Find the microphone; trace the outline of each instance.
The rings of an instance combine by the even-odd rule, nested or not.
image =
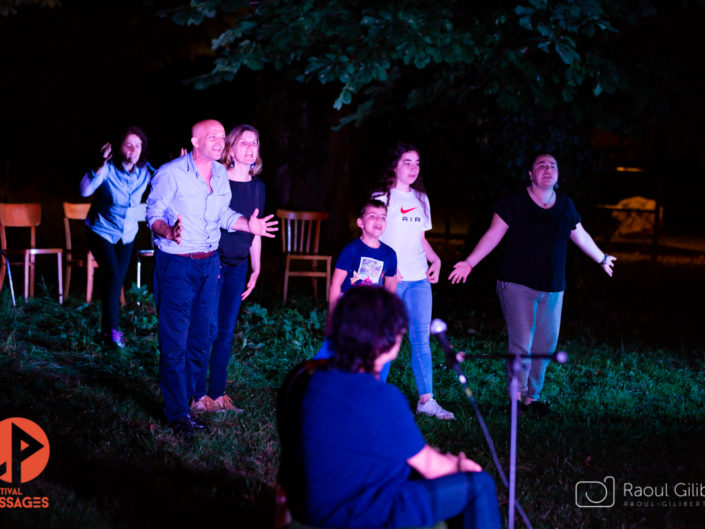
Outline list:
[[[555,359],[558,363],[562,364],[566,363],[568,360],[568,354],[564,351],[559,351],[554,354]]]
[[[444,350],[446,354],[446,361],[449,367],[456,371],[461,382],[461,383],[465,383],[466,379],[460,368],[456,354],[446,335],[447,325],[442,319],[434,319],[430,325],[430,333],[438,339],[441,346]]]

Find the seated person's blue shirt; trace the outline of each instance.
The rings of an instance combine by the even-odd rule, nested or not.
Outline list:
[[[347,275],[341,287],[342,294],[354,286],[367,285],[384,286],[384,277],[395,276],[397,269],[397,257],[395,251],[389,246],[380,242],[380,248],[373,248],[365,244],[361,239],[357,238],[344,247],[336,263],[335,268],[346,271]]]
[[[296,451],[302,455],[305,468],[304,475],[289,476],[289,482],[297,483],[296,489],[303,492],[303,505],[292,505],[292,511],[302,522],[325,527],[378,527],[389,521],[394,511],[395,520],[403,523],[404,512],[421,513],[422,519],[432,519],[432,510],[426,489],[410,480],[411,468],[405,461],[415,455],[425,446],[425,441],[415,422],[407,400],[395,386],[385,384],[370,374],[345,372],[337,370],[321,370],[314,373],[302,400],[301,411],[301,434]]]

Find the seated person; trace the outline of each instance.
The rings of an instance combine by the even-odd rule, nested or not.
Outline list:
[[[396,357],[407,325],[406,309],[398,297],[381,287],[353,288],[340,298],[331,317],[329,336],[334,355],[330,360],[311,360],[294,369],[287,377],[279,393],[278,423],[282,449],[280,480],[293,516],[299,522],[325,528],[399,528],[415,526],[433,526],[437,521],[448,520],[449,527],[493,529],[501,526],[495,487],[491,477],[462,453],[455,455],[441,453],[427,444],[417,426],[408,402],[399,389],[378,380],[382,367]]]

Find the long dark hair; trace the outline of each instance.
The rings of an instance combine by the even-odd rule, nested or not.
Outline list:
[[[328,363],[332,367],[352,372],[374,373],[374,363],[378,356],[390,350],[395,344],[398,337],[403,334],[408,326],[406,309],[399,298],[382,287],[372,286],[358,286],[350,289],[342,296],[336,305],[331,318],[328,330],[328,338],[335,353]]]
[[[116,141],[112,143],[112,158],[111,160],[116,166],[121,167],[122,162],[125,160],[121,151],[122,144],[128,135],[133,134],[139,137],[142,142],[142,148],[139,160],[136,164],[137,167],[144,167],[147,163],[148,141],[146,133],[140,128],[136,126],[129,126],[119,135]]]
[[[374,197],[385,196],[387,205],[389,203],[390,195],[390,191],[394,186],[396,182],[396,169],[401,158],[407,152],[415,152],[421,156],[419,149],[412,145],[404,142],[400,142],[388,153],[385,166],[385,170],[379,185],[373,192]],[[410,187],[415,193],[417,197],[422,204],[425,217],[429,216],[426,207],[426,203],[422,197],[426,192],[420,171],[419,175]]]

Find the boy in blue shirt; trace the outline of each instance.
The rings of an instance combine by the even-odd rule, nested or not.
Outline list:
[[[393,249],[379,240],[386,227],[387,206],[382,202],[371,198],[363,206],[357,219],[357,224],[361,231],[361,235],[343,248],[336,262],[335,269],[331,281],[329,301],[329,315],[331,315],[337,302],[346,291],[355,286],[382,286],[391,293],[396,293],[397,256]],[[314,358],[319,359],[332,357],[333,352],[329,347],[329,342],[327,338]],[[391,365],[387,364],[380,375],[381,380],[385,381]]]

